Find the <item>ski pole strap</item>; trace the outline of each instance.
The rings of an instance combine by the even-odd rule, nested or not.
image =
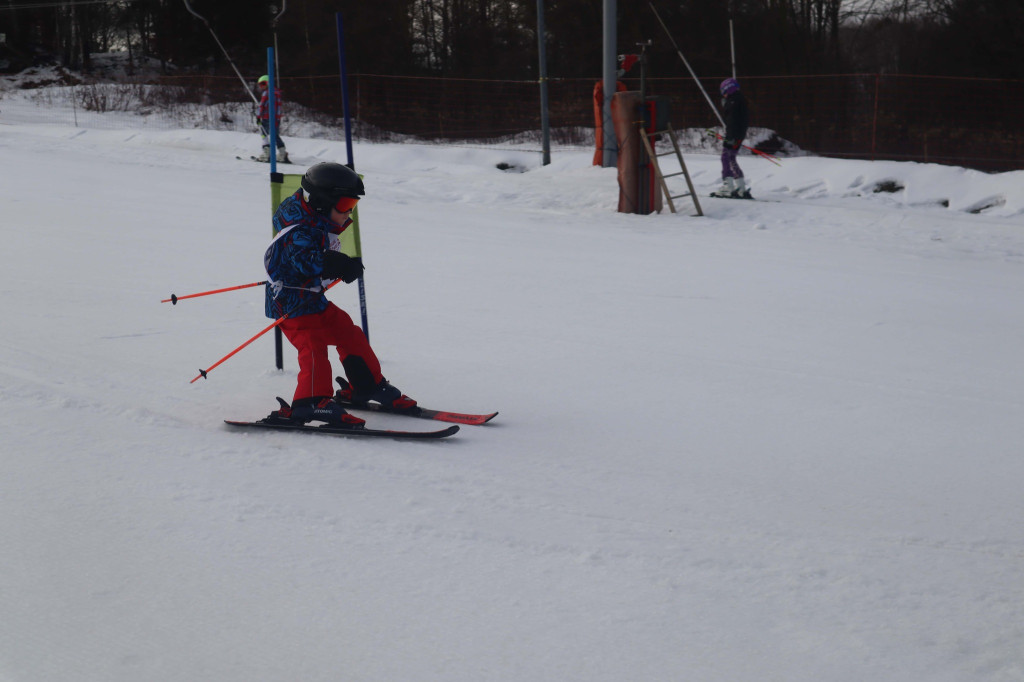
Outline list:
[[[270,284],[274,299],[276,299],[283,289],[289,289],[307,291],[314,293],[320,293],[325,290],[324,287],[319,285],[311,287],[290,286],[286,285],[281,281],[275,280],[270,280],[266,283]]]

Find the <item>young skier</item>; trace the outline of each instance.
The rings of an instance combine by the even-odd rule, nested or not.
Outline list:
[[[257,161],[270,162],[270,145],[269,136],[270,132],[269,75],[263,75],[258,80],[258,84],[261,94],[257,119],[261,136],[262,146],[262,152]],[[288,163],[289,159],[284,143],[280,135],[280,125],[282,110],[281,90],[275,87],[274,93],[275,123],[275,131],[277,152],[277,160],[283,163]]]
[[[723,185],[710,196],[718,197],[752,199],[751,194],[745,183],[744,175],[737,162],[737,154],[747,133],[749,114],[748,105],[737,81],[733,78],[726,78],[720,85],[725,126],[721,158]]]
[[[276,319],[288,315],[279,327],[298,352],[299,373],[291,407],[283,406],[261,421],[276,424],[302,424],[312,421],[321,421],[338,426],[361,427],[365,421],[346,412],[334,399],[333,374],[328,354],[328,345],[336,347],[350,387],[338,392],[346,399],[356,403],[376,402],[388,408],[412,409],[417,403],[392,385],[382,376],[380,363],[363,332],[345,312],[326,299],[325,286],[337,278],[349,284],[362,276],[362,260],[337,252],[338,235],[352,223],[351,214],[364,190],[363,182],[353,170],[341,164],[326,162],[309,167],[301,181],[301,189],[283,201],[272,218],[277,235],[263,257],[269,281],[266,286],[266,316]]]

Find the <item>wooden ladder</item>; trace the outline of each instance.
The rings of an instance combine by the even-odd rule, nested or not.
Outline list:
[[[704,216],[694,187],[681,153],[675,132],[669,124],[665,130],[652,133],[648,133],[641,128],[641,136],[645,147],[653,166],[664,195],[672,212],[677,213],[673,200],[678,198],[691,196],[697,212],[697,216]],[[662,173],[657,158],[664,155],[675,154],[682,170],[666,175]],[[665,179],[673,176],[684,175],[689,191],[681,194],[671,195]],[[673,145],[673,150],[660,154],[656,154],[651,138],[661,134],[666,134]]]

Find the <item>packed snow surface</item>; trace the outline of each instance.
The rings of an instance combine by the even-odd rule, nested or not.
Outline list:
[[[160,299],[261,280],[270,231],[268,167],[247,160],[259,150],[255,134],[198,130],[89,130],[19,121],[0,125],[3,324],[0,329],[0,678],[3,682],[550,681],[1000,682],[1024,680],[1024,191],[1024,172],[993,175],[944,166],[800,157],[780,162],[740,157],[758,202],[711,199],[720,163],[712,155],[687,157],[706,216],[679,198],[679,214],[619,215],[615,170],[590,166],[590,150],[556,152],[550,166],[524,151],[420,145],[355,144],[355,162],[368,187],[360,212],[370,337],[392,382],[429,408],[502,412],[492,424],[429,443],[230,431],[221,420],[261,418],[295,387],[295,352],[287,345],[285,371],[274,370],[272,336],[263,337],[194,384],[190,379],[267,325],[260,287],[169,304]],[[320,160],[346,161],[344,143],[289,137],[294,173]],[[370,425],[427,430],[432,422],[369,415]],[[330,294],[358,320],[356,285]]]

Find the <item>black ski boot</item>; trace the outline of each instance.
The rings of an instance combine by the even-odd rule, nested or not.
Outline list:
[[[319,421],[335,426],[350,428],[362,428],[365,424],[365,420],[350,414],[329,396],[318,396],[296,400],[290,407],[284,399],[277,397],[281,407],[262,420],[261,423],[277,425],[302,425],[312,421]]]
[[[365,405],[371,401],[377,402],[384,408],[396,411],[406,411],[414,409],[417,405],[416,401],[406,396],[398,389],[390,384],[385,378],[377,383],[362,357],[349,354],[342,362],[348,381],[338,376],[336,380],[341,387],[334,395],[338,400],[356,405]]]
[[[417,406],[417,402],[405,395],[397,388],[384,379],[369,391],[356,391],[343,377],[335,377],[340,387],[334,396],[337,400],[355,405],[365,405],[372,401],[378,403],[383,407],[389,410],[400,411],[412,410]]]

